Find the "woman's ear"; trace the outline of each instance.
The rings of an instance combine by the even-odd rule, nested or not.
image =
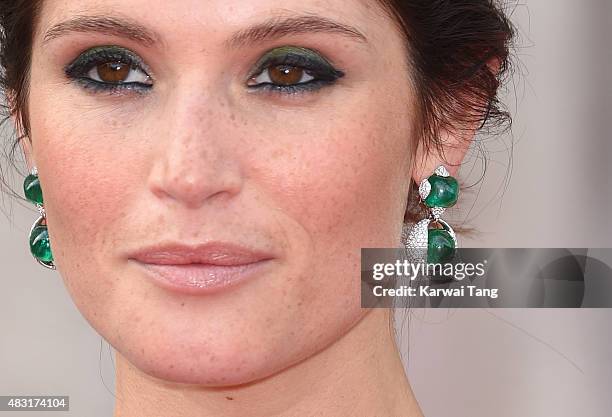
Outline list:
[[[32,149],[31,142],[28,136],[22,135],[24,136],[20,136],[19,143],[20,141],[20,147],[23,153],[26,163],[27,167],[29,171],[36,164],[33,157],[33,153]]]
[[[440,132],[438,139],[441,150],[434,146],[427,148],[421,140],[419,142],[415,156],[416,157],[412,175],[413,180],[418,184],[424,179],[433,174],[436,168],[440,165],[444,165],[452,177],[456,177],[461,164],[472,142],[478,126],[471,128],[466,128],[458,130]]]
[[[10,119],[15,129],[16,134],[19,139],[19,148],[22,150],[28,169],[34,166],[32,145],[29,137],[25,135],[22,123],[21,124],[22,117],[21,113],[17,109],[17,100],[13,90],[7,90],[5,93],[5,102],[7,107],[10,111]]]
[[[485,113],[478,115],[474,115],[474,121],[467,123],[458,123],[456,128],[449,129],[439,132],[438,140],[441,145],[440,147],[430,146],[429,148],[423,145],[423,141],[419,141],[415,156],[415,162],[412,174],[413,180],[418,184],[425,178],[429,177],[439,165],[444,165],[452,177],[456,177],[461,164],[475,136],[476,132],[481,125],[485,116]],[[500,69],[500,61],[496,57],[487,61],[487,65],[493,74],[498,74]],[[483,111],[488,108],[488,103],[483,103],[482,107]]]
[[[25,159],[28,170],[36,164],[33,159],[33,155],[32,144],[30,138],[26,135],[23,129],[20,116],[18,112],[13,112],[10,116],[12,122],[15,129],[16,133],[19,138],[19,147],[22,151]]]

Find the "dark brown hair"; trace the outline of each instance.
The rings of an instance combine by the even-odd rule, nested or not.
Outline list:
[[[503,131],[511,126],[511,118],[498,99],[499,87],[507,77],[511,67],[510,52],[515,33],[514,27],[502,8],[505,4],[492,0],[378,0],[384,9],[392,15],[403,33],[412,71],[411,75],[417,87],[419,110],[416,121],[420,132],[419,139],[426,150],[435,149],[444,158],[444,145],[438,138],[441,131],[472,129],[476,126],[480,129],[487,128],[489,133]],[[420,202],[417,187],[412,186],[405,215],[405,222],[413,222],[424,218],[427,210]],[[472,229],[456,226],[455,231],[467,232]]]
[[[443,155],[443,146],[438,139],[438,133],[443,129],[457,129],[463,126],[509,127],[510,117],[501,107],[497,97],[498,89],[509,67],[509,53],[514,31],[500,4],[490,0],[378,0],[378,4],[389,14],[403,35],[412,69],[412,77],[417,87],[419,113],[416,120],[420,133],[417,137],[427,149],[436,148]],[[6,120],[17,114],[16,122],[21,132],[11,144],[7,159],[12,162],[15,150],[23,137],[29,137],[30,131],[28,112],[29,72],[31,61],[32,39],[42,0],[0,0],[0,90],[8,99],[3,108]],[[423,215],[416,188],[412,187],[404,221],[413,221]]]

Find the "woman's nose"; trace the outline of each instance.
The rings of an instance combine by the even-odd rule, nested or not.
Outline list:
[[[172,200],[190,208],[198,208],[211,198],[226,198],[239,193],[243,182],[239,158],[236,146],[239,146],[240,138],[232,138],[231,128],[222,117],[216,116],[211,112],[205,111],[206,117],[192,115],[181,118],[175,110],[173,120],[166,128],[170,127],[168,136],[159,142],[149,178],[149,188],[159,198]]]

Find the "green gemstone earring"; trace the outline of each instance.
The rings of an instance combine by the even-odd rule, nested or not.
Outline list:
[[[43,196],[38,174],[37,168],[33,167],[29,175],[24,180],[23,186],[25,197],[31,202],[35,204],[40,216],[32,226],[30,230],[29,239],[30,251],[34,258],[42,265],[50,269],[56,269],[53,259],[46,222],[46,216],[43,204]]]
[[[459,189],[457,180],[449,174],[444,165],[439,165],[431,176],[422,180],[419,186],[419,194],[422,202],[429,210],[429,216],[418,222],[408,231],[404,230],[402,238],[413,259],[424,261],[423,249],[426,249],[427,263],[439,263],[444,262],[452,258],[458,245],[456,236],[454,231],[445,221],[440,218],[446,208],[453,206],[457,201]]]

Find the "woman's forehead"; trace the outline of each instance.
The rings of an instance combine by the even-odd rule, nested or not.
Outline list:
[[[235,44],[249,39],[244,29],[252,26],[275,23],[284,31],[331,31],[366,40],[366,32],[376,30],[376,18],[387,18],[382,11],[377,2],[364,2],[360,0],[330,0],[326,1],[304,0],[292,0],[284,1],[281,6],[275,0],[247,1],[228,1],[216,0],[203,2],[188,0],[168,2],[164,1],[131,0],[127,1],[107,0],[44,0],[42,4],[41,12],[42,24],[38,31],[45,33],[52,27],[70,18],[92,16],[112,16],[133,26],[139,24],[148,28],[147,39],[160,41],[169,32],[181,32],[185,30],[198,30],[212,32],[237,32],[230,42]],[[284,26],[277,24],[282,21],[291,24]],[[258,36],[267,35],[260,30]],[[388,27],[383,27],[381,31],[388,31]]]

